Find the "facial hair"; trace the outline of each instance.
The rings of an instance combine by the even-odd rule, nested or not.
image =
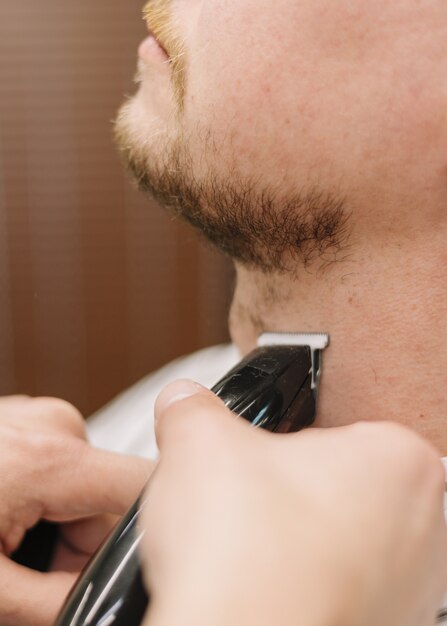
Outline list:
[[[282,273],[295,272],[298,266],[309,268],[316,263],[321,270],[344,258],[348,248],[349,234],[349,212],[343,199],[322,189],[313,188],[285,195],[278,189],[263,185],[260,180],[248,180],[238,176],[236,168],[227,168],[226,176],[210,169],[199,177],[195,174],[194,161],[188,149],[188,138],[182,133],[175,140],[167,141],[157,150],[158,158],[153,158],[149,149],[138,144],[131,122],[132,101],[122,108],[115,129],[116,141],[128,170],[142,192],[148,194],[164,207],[187,221],[219,249],[248,268],[254,268],[266,273],[278,272]],[[204,155],[216,150],[209,138],[204,149]],[[220,163],[213,153],[212,163]]]

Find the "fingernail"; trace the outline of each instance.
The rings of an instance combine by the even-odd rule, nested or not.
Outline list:
[[[160,394],[157,399],[155,407],[156,418],[162,414],[168,407],[175,403],[195,395],[204,390],[204,387],[194,381],[186,379],[182,379],[169,384]]]

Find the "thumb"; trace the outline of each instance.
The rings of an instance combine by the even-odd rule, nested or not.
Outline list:
[[[155,418],[157,442],[161,452],[175,440],[176,442],[188,440],[192,437],[202,439],[210,434],[210,430],[221,430],[234,421],[235,416],[215,394],[194,381],[183,379],[170,384],[160,393],[155,406]]]
[[[11,561],[6,557],[0,554],[0,625],[5,626],[47,626],[54,623],[71,588],[77,578],[76,574],[57,573],[43,574],[25,568]]]

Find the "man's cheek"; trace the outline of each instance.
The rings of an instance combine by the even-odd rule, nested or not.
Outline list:
[[[228,50],[225,44],[216,47],[208,54],[204,51],[198,54],[191,64],[185,109],[185,122],[191,130],[200,129],[196,139],[200,142],[210,137],[215,147],[219,150],[220,156],[244,153],[252,146],[255,153],[261,149],[266,138],[262,136],[267,126],[263,118],[271,118],[271,108],[268,103],[269,94],[264,92],[262,80],[253,71],[249,59],[240,59],[236,50]]]

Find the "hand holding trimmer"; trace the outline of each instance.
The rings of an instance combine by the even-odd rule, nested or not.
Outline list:
[[[280,433],[295,432],[312,425],[315,419],[321,369],[321,352],[330,342],[327,334],[263,334],[258,341],[259,347],[247,356],[220,381],[212,389],[234,413],[249,421],[253,426]],[[138,551],[142,535],[136,528],[141,505],[139,500],[118,525],[110,537],[90,562],[71,594],[55,626],[139,626],[148,607],[149,598],[143,586]]]

